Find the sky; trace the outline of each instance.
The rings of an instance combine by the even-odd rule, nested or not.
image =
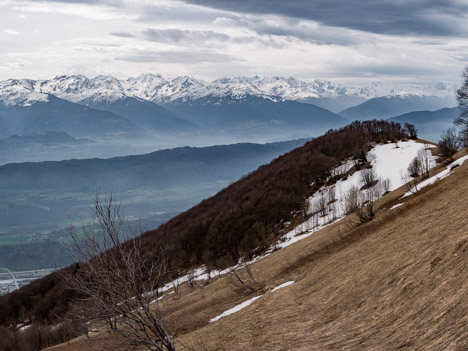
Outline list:
[[[92,77],[103,74],[123,78],[144,73],[158,73],[168,77],[187,75],[206,80],[237,76],[279,76],[303,79],[326,79],[345,84],[366,84],[377,81],[424,84],[440,82],[455,84],[460,82],[460,75],[468,59],[468,0],[219,0],[56,0],[52,1],[26,0],[0,0],[0,80],[11,78],[45,79],[64,74],[82,74]]]

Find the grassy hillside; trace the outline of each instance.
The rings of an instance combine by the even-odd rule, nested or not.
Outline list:
[[[275,252],[251,267],[270,289],[290,280],[296,283],[274,292],[264,292],[262,297],[244,309],[213,323],[207,321],[228,309],[254,296],[234,288],[227,276],[193,290],[182,288],[180,294],[164,297],[165,306],[177,316],[178,338],[193,350],[447,350],[466,350],[468,346],[468,304],[466,298],[468,291],[468,222],[466,218],[466,199],[468,195],[468,164],[464,163],[448,177],[404,200],[404,205],[389,210],[407,190],[401,188],[379,199],[377,217],[371,222],[357,227],[351,216],[295,244]],[[89,338],[79,338],[66,345],[54,347],[50,350],[98,350],[103,344],[112,345],[106,334],[96,333]]]

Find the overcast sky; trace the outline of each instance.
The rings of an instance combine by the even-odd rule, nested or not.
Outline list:
[[[292,76],[305,79],[328,79],[342,83],[365,84],[371,81],[393,81],[401,83],[459,83],[461,70],[468,61],[468,0],[201,0],[174,1],[170,0],[64,0],[44,1],[0,0],[0,79],[15,78],[50,78],[57,75],[81,73],[91,77],[101,74],[108,74],[123,78],[146,72],[157,73],[167,76],[189,75],[208,80],[224,76]]]

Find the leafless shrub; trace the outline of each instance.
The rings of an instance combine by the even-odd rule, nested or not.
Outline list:
[[[408,173],[410,172],[406,172],[401,175],[402,180],[404,181],[407,192],[414,194],[418,192],[418,188],[417,186],[418,182],[418,178],[414,178]]]
[[[187,270],[187,281],[190,288],[195,289],[195,277],[196,279],[195,273],[195,269],[191,268]]]
[[[422,172],[422,165],[420,159],[417,157],[415,157],[411,162],[408,167],[408,173],[411,177],[415,178],[419,176]]]
[[[404,128],[408,135],[409,135],[410,139],[417,139],[417,135],[418,131],[414,124],[406,123],[404,124]]]
[[[249,264],[245,262],[242,262],[239,268],[233,268],[229,270],[229,277],[231,285],[237,288],[243,289],[249,293],[251,293],[263,290],[265,287],[265,283],[258,277],[253,273]]]
[[[314,212],[318,212],[321,217],[322,217],[326,216],[327,210],[327,200],[324,193],[322,191],[319,196],[314,205]]]
[[[327,194],[328,200],[328,204],[331,204],[335,202],[336,200],[336,192],[335,187],[330,187]]]
[[[374,208],[374,203],[381,195],[382,190],[380,186],[374,186],[359,193],[359,197],[358,205],[356,211],[355,211],[361,223],[364,223],[370,221],[375,217]]]
[[[375,185],[377,179],[377,175],[374,169],[370,168],[371,169],[365,169],[361,171],[361,175],[360,180],[361,178],[361,183],[363,184],[363,188],[367,189],[370,188]]]
[[[351,186],[347,193],[345,194],[344,199],[344,206],[346,214],[350,214],[355,212],[358,209],[359,205],[359,191],[358,187],[355,186]]]
[[[375,152],[373,151],[369,152],[368,152],[366,156],[368,161],[368,162],[373,163],[375,162],[377,157]]]
[[[443,156],[451,160],[454,154],[459,151],[462,145],[461,138],[457,134],[454,128],[449,128],[442,133],[440,137],[439,144],[440,151]]]
[[[429,177],[429,172],[433,165],[433,161],[431,152],[430,151],[430,146],[426,143],[423,148],[419,150],[416,157],[419,159],[421,166],[421,174],[422,179],[425,179]]]
[[[74,302],[75,310],[79,317],[107,321],[111,332],[120,335],[118,339],[124,349],[133,349],[144,347],[149,350],[175,350],[173,343],[173,333],[169,329],[170,325],[163,318],[159,302],[156,298],[158,287],[168,274],[164,250],[156,251],[153,258],[142,255],[141,241],[127,228],[121,215],[119,205],[115,204],[112,195],[103,201],[98,194],[94,202],[95,225],[91,227],[82,227],[84,234],[80,234],[74,228],[70,229],[72,240],[71,247],[75,257],[80,263],[76,265],[75,272],[67,273],[66,279],[70,287],[82,297]]]
[[[384,178],[386,179],[380,179],[379,181],[379,185],[380,183],[384,194],[390,191],[391,185],[391,180],[388,178]]]

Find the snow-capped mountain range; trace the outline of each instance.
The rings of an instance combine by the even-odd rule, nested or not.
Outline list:
[[[174,78],[165,78],[158,74],[142,74],[137,77],[120,80],[110,76],[100,76],[90,79],[82,75],[72,75],[60,76],[47,80],[13,79],[0,82],[0,102],[5,106],[28,105],[36,101],[47,101],[47,93],[72,102],[111,103],[128,97],[132,97],[160,103],[184,102],[203,98],[208,96],[240,98],[250,95],[263,97],[275,100],[293,100],[355,98],[365,101],[372,98],[386,96],[432,96],[442,98],[449,98],[454,96],[455,87],[440,82],[431,86],[420,85],[375,83],[362,87],[340,85],[327,80],[299,80],[294,78],[270,77],[247,77],[221,78],[211,82],[207,82],[187,76],[182,76]]]

